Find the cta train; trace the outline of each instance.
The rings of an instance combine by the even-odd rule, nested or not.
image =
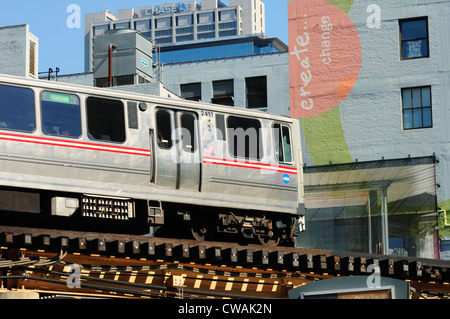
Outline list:
[[[294,245],[296,234],[304,229],[302,174],[302,162],[299,122],[288,117],[270,115],[263,112],[191,101],[175,98],[165,98],[116,90],[0,75],[0,225],[9,225],[42,228],[178,237],[200,240],[222,240],[226,237],[241,243],[259,243],[265,245]]]

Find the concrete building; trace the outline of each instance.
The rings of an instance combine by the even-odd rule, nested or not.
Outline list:
[[[26,77],[38,78],[38,72],[39,42],[38,38],[29,32],[29,25],[24,24],[22,25],[8,26],[0,27],[0,73],[8,74]]]
[[[133,9],[120,9],[117,16],[107,11],[85,14],[85,72],[93,71],[93,49],[94,39],[110,30],[119,29],[131,29],[139,31],[158,45],[164,46],[189,41],[195,41],[204,39],[221,38],[240,35],[265,34],[265,10],[264,3],[260,0],[229,0],[229,7],[219,0],[204,0],[200,1],[188,1],[177,3],[167,3],[156,6],[150,6],[142,7],[137,10]]]
[[[272,114],[281,114],[289,117],[289,75],[288,52],[278,52],[276,53],[244,56],[168,64],[164,65],[163,72],[163,80],[165,87],[184,98],[211,103],[223,104],[237,107],[257,109]]]

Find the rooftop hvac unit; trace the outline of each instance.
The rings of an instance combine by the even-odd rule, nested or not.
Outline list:
[[[112,30],[101,36],[94,39],[94,77],[96,86],[101,87],[126,85],[146,83],[150,83],[154,81],[153,55],[153,43],[145,37],[138,31],[126,29],[119,30]]]

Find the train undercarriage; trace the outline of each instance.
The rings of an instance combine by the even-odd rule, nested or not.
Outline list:
[[[272,246],[294,246],[296,234],[296,216],[292,215],[214,207],[178,204],[134,199],[70,193],[2,187],[0,191],[0,225],[46,228],[51,229],[70,230],[137,235],[152,235],[158,237],[174,237],[182,239],[194,239],[200,241],[229,241],[241,244],[258,244]]]
[[[192,238],[199,241],[231,241],[243,244],[258,244],[272,246],[294,246],[294,241],[297,234],[295,231],[296,217],[289,215],[264,212],[208,207],[179,205],[173,204],[165,204],[165,215],[170,221],[165,223],[158,232],[163,237],[167,237],[171,234],[179,234],[184,233],[185,238]]]

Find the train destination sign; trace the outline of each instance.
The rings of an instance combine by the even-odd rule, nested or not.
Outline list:
[[[68,95],[59,94],[55,93],[50,93],[49,96],[49,100],[52,102],[56,102],[70,104],[70,96]]]

